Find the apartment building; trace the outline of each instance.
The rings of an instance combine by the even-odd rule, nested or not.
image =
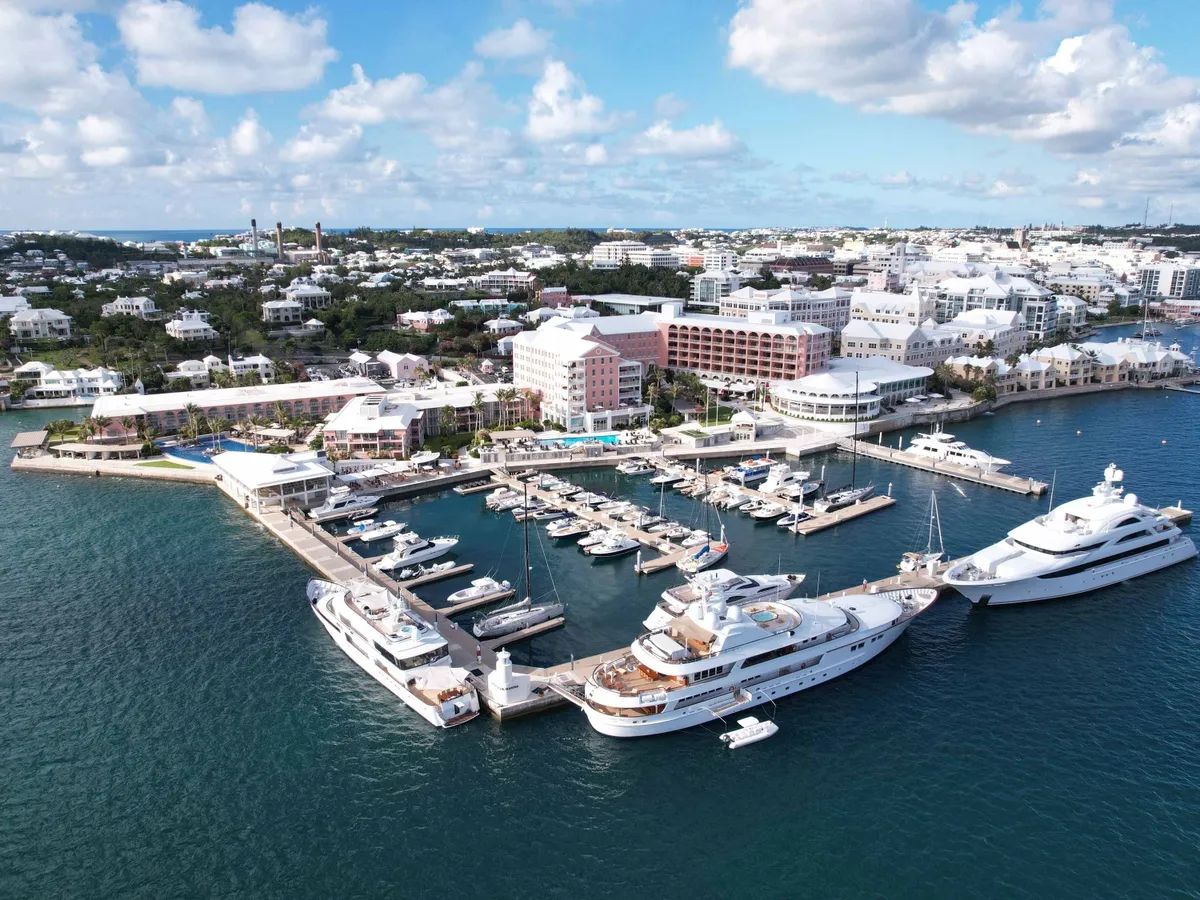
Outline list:
[[[816,324],[835,332],[840,331],[850,318],[850,311],[853,295],[845,289],[833,287],[822,291],[811,291],[800,288],[758,289],[750,287],[744,287],[731,293],[719,306],[719,316],[745,318],[755,314],[784,314],[784,321]]]
[[[470,276],[471,287],[493,296],[505,296],[511,293],[520,292],[526,292],[530,297],[535,296],[540,286],[536,275],[511,268],[503,270],[497,270],[476,276]]]
[[[925,366],[932,369],[949,357],[961,354],[964,340],[959,332],[928,322],[922,327],[903,322],[876,322],[852,319],[841,332],[841,357],[848,359],[863,359],[881,357],[906,366]]]
[[[963,347],[969,351],[981,350],[990,345],[990,354],[1004,359],[1014,354],[1019,354],[1027,348],[1029,335],[1021,312],[975,309],[959,313],[955,318],[941,326],[943,330],[956,332],[960,335]]]
[[[1152,298],[1169,298],[1184,299],[1200,297],[1200,268],[1193,264],[1163,262],[1143,267],[1138,273],[1143,295]]]
[[[260,380],[263,384],[269,384],[274,381],[275,369],[273,362],[266,356],[259,354],[241,358],[235,358],[231,356],[227,357],[228,368],[231,375],[236,378],[252,374],[258,375]]]
[[[690,305],[718,310],[731,294],[741,288],[741,277],[737,272],[726,270],[706,270],[693,276],[690,300]]]

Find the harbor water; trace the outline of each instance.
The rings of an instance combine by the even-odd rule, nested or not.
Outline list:
[[[602,738],[573,707],[501,725],[485,717],[447,732],[431,729],[336,649],[306,607],[307,568],[215,490],[203,486],[0,472],[5,600],[0,606],[0,775],[0,896],[143,897],[188,896],[874,896],[1141,897],[1194,894],[1200,885],[1200,566],[1194,561],[1082,599],[979,611],[950,593],[876,662],[762,711],[780,725],[773,740],[733,753],[717,740],[720,725],[637,742]],[[1168,391],[1124,392],[1015,405],[951,429],[968,443],[1013,461],[1012,472],[1052,481],[1058,501],[1087,493],[1111,460],[1126,469],[1129,488],[1150,504],[1200,504],[1200,396]],[[727,565],[741,572],[804,571],[811,591],[851,586],[892,573],[901,552],[924,545],[929,492],[937,492],[949,555],[970,553],[1046,507],[1047,502],[860,458],[857,477],[897,496],[896,506],[804,539],[735,514],[723,514],[732,548]],[[517,663],[550,664],[627,644],[675,571],[638,578],[631,557],[603,563],[531,534],[534,594],[555,590],[567,604],[568,626],[514,650]],[[459,533],[458,558],[498,577],[520,579],[522,535],[509,514],[484,513],[482,498],[443,493],[392,505],[382,512],[426,534]],[[571,478],[658,506],[649,482],[592,469]],[[0,446],[61,413],[50,410],[0,416]],[[834,485],[849,480],[850,457],[832,453],[804,461]],[[704,525],[705,508],[668,490],[664,503],[670,516]],[[459,579],[419,589],[435,605],[467,581]]]

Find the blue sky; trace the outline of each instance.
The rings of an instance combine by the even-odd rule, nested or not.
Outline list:
[[[6,227],[198,227],[235,224],[247,219],[338,225],[943,225],[1037,221],[1120,222],[1140,219],[1148,196],[1153,220],[1200,221],[1200,63],[1192,45],[1200,27],[1200,3],[1180,1],[1043,0],[1039,3],[948,3],[943,0],[763,0],[641,3],[630,0],[540,0],[458,4],[185,2],[181,0],[0,0],[0,149],[0,194]]]

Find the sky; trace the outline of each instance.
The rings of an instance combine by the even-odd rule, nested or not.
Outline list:
[[[661,227],[1015,225],[1028,222],[1121,223],[1141,220],[1149,199],[1149,222],[1200,222],[1200,4],[1194,0],[1055,0],[971,3],[942,0],[464,0],[458,3],[135,0],[0,0],[0,226],[11,228],[196,228],[265,223],[341,226],[518,226]]]

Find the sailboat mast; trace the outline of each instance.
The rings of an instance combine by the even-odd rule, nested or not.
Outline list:
[[[524,507],[523,526],[524,548],[525,590],[526,600],[531,599],[532,595],[531,593],[528,530],[528,482],[523,482]]]
[[[852,437],[852,467],[851,488],[853,489],[856,485],[857,435],[858,430],[859,394],[859,374],[856,370],[855,377],[854,416],[854,431]]]

